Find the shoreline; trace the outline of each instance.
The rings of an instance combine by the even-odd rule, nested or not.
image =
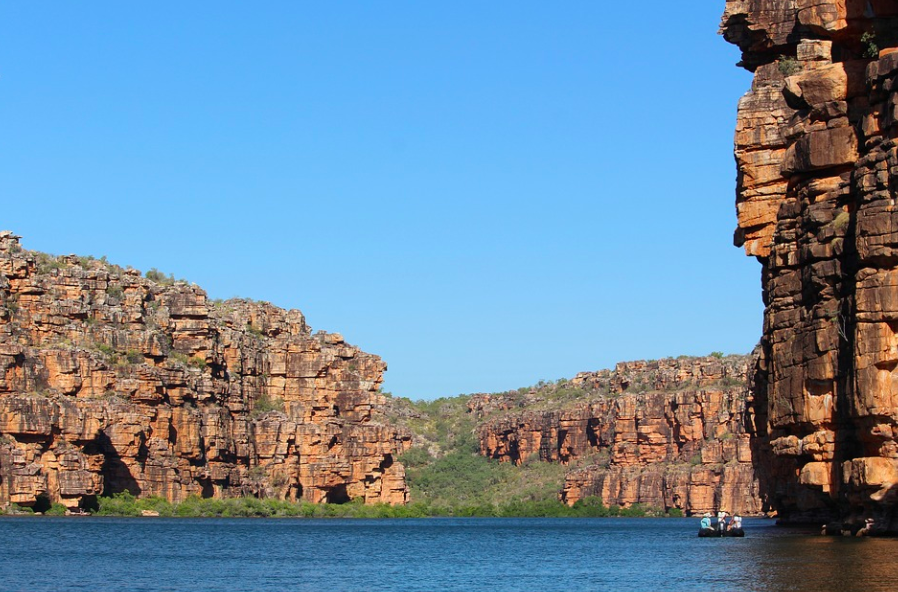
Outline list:
[[[23,508],[11,513],[3,511],[0,516],[20,517],[38,517],[42,516],[80,518],[88,517],[241,518],[459,518],[467,517],[484,518],[635,518],[656,517],[685,518],[684,514],[676,509],[667,511],[635,505],[628,508],[606,506],[597,498],[587,498],[569,506],[557,501],[513,501],[500,505],[436,506],[420,501],[401,506],[382,504],[367,505],[356,502],[341,504],[319,504],[247,497],[222,499],[192,497],[182,502],[173,504],[161,498],[137,498],[125,492],[105,498],[98,498],[96,507],[83,509],[84,514],[73,514],[61,504],[52,504],[46,511],[36,512]]]

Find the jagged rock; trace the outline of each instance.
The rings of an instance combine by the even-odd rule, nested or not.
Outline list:
[[[382,422],[383,396],[377,392],[386,366],[380,359],[344,342],[339,334],[311,333],[301,313],[246,300],[209,301],[202,289],[158,276],[156,281],[92,258],[55,257],[23,250],[16,235],[0,232],[0,504],[33,504],[41,497],[73,507],[89,503],[97,495],[127,490],[138,495],[157,495],[177,503],[192,494],[218,497],[257,495],[316,502],[358,500],[396,504],[408,501],[403,466],[393,459],[410,445],[410,434]]]
[[[587,496],[600,496],[606,504],[629,506],[636,503],[663,509],[679,508],[691,514],[720,509],[747,514],[760,513],[761,507],[747,433],[744,428],[749,357],[732,356],[721,359],[715,357],[621,363],[613,370],[579,374],[570,384],[585,391],[581,398],[555,409],[529,410],[502,414],[484,422],[479,429],[481,453],[488,457],[518,464],[531,459],[568,464],[584,459],[598,458],[602,461],[568,473],[560,498],[570,505]],[[468,408],[475,412],[485,409],[492,412],[516,409],[513,394],[473,397]]]
[[[894,138],[898,121],[898,4],[892,1],[776,0],[728,0],[721,32],[744,51],[742,64],[754,72],[753,88],[739,103],[736,134],[738,243],[761,262],[766,309],[760,361],[754,376],[752,413],[756,421],[749,424],[763,497],[785,522],[848,521],[850,531],[872,516],[881,529],[898,533],[898,471],[898,244],[895,205],[898,152]]]

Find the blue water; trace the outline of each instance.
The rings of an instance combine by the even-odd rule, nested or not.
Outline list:
[[[3,592],[96,591],[125,592],[154,591],[482,591],[701,590],[814,591],[827,590],[895,590],[898,585],[898,540],[829,538],[777,528],[768,521],[746,519],[746,539],[698,539],[695,519],[450,519],[394,520],[130,519],[33,517],[29,518],[0,518],[0,588]]]

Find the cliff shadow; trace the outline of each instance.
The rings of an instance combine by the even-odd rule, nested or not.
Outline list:
[[[748,381],[748,390],[749,400],[743,412],[743,424],[749,434],[749,445],[752,457],[752,466],[754,477],[758,480],[759,495],[762,505],[762,511],[767,512],[774,508],[775,478],[771,466],[774,461],[767,428],[768,412],[768,398],[770,343],[764,336],[761,342],[756,349],[754,361],[750,366]]]
[[[848,229],[844,242],[846,249],[842,257],[842,288],[840,307],[837,318],[839,337],[839,346],[837,360],[837,385],[834,404],[834,426],[833,458],[830,464],[830,482],[838,489],[834,502],[838,505],[836,511],[843,519],[848,509],[847,493],[843,485],[843,463],[861,454],[861,447],[857,432],[857,426],[851,412],[856,394],[856,372],[855,355],[857,322],[856,317],[856,272],[859,266],[857,252],[855,247],[857,211],[851,207]]]
[[[898,14],[898,6],[893,2],[873,0],[845,0],[845,9],[850,28],[855,31],[855,37],[861,40],[860,52],[866,49],[865,45],[869,43],[879,49],[898,45],[898,29],[896,21]]]
[[[142,490],[138,482],[132,474],[130,469],[116,449],[108,435],[100,430],[88,446],[104,456],[101,468],[104,486],[102,496],[109,496],[127,491],[135,496],[139,496]],[[141,442],[141,453],[146,457],[146,446]]]
[[[874,517],[879,523],[880,527],[886,533],[892,535],[898,534],[898,483],[890,486],[879,501],[882,502],[880,508],[880,512],[874,513]]]

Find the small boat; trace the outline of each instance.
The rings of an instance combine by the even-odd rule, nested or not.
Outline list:
[[[740,526],[739,528],[733,527],[723,532],[721,536],[728,537],[744,537],[745,535],[744,531]]]
[[[702,538],[715,537],[713,538],[722,537],[744,537],[745,535],[744,530],[740,527],[735,527],[722,531],[712,527],[713,528],[701,528],[698,532],[698,537]]]

